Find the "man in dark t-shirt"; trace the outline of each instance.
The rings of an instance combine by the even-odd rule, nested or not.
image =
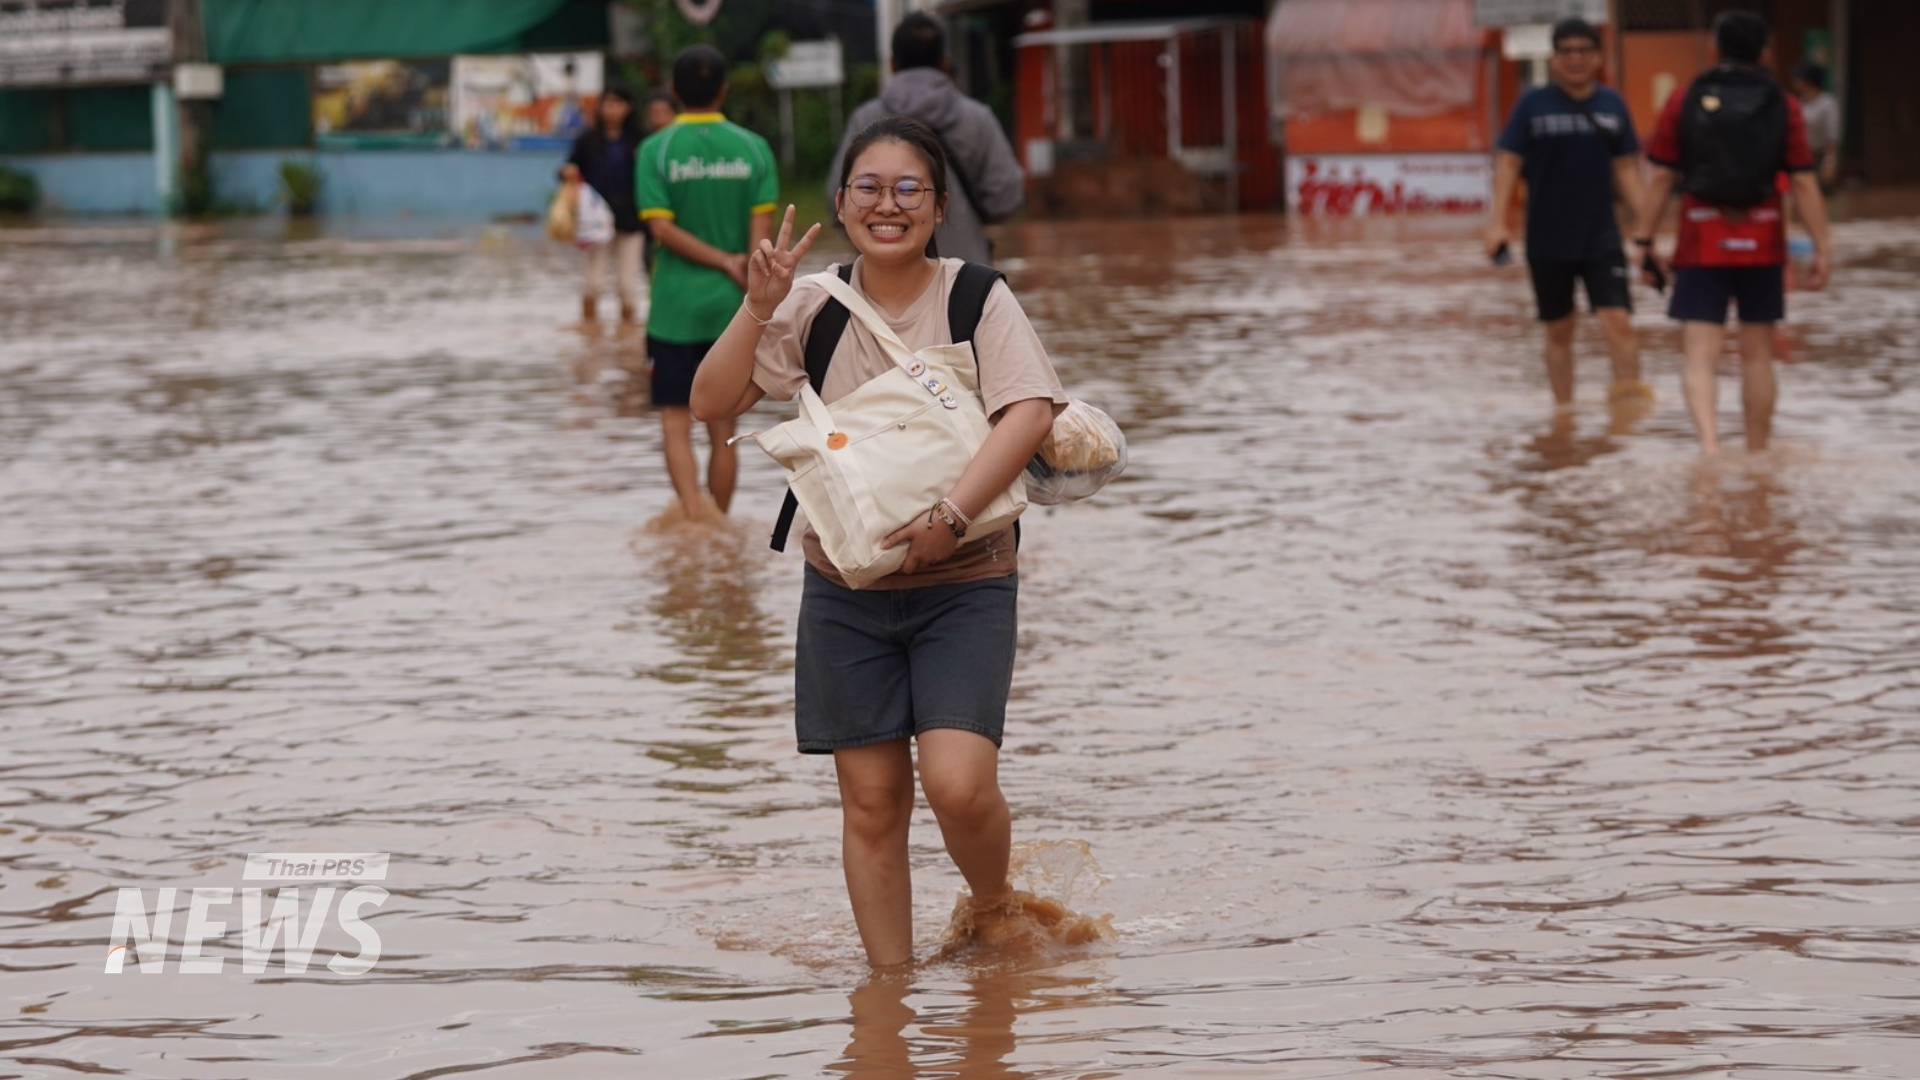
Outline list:
[[[1517,181],[1523,176],[1527,184],[1526,255],[1540,319],[1546,326],[1545,364],[1556,404],[1566,408],[1573,400],[1574,291],[1576,282],[1583,284],[1590,307],[1604,326],[1613,367],[1613,402],[1646,402],[1652,393],[1640,379],[1638,351],[1631,324],[1630,280],[1615,212],[1617,199],[1636,206],[1641,194],[1638,156],[1640,148],[1627,108],[1618,94],[1598,83],[1601,60],[1599,33],[1586,21],[1575,18],[1558,22],[1553,31],[1552,83],[1523,95],[1498,143],[1492,215],[1484,236],[1488,254],[1496,259],[1509,242],[1507,220]]]

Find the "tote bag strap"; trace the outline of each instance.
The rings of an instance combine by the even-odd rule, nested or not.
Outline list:
[[[912,374],[911,368],[913,353],[898,337],[893,330],[851,284],[832,274],[818,273],[813,276],[835,300],[839,301],[852,315],[860,320],[880,344],[894,363]]]
[[[848,308],[830,299],[818,314],[808,332],[804,349],[805,368],[809,385],[817,395],[823,390],[828,369],[849,318]],[[783,553],[798,509],[797,499],[790,488],[785,495],[770,538],[770,548]],[[841,281],[851,281],[854,264],[850,262],[839,267],[838,276]]]

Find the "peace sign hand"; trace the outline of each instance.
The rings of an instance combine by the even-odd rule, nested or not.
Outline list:
[[[791,289],[797,264],[808,253],[822,227],[817,222],[789,248],[796,212],[795,205],[789,204],[776,240],[763,240],[748,260],[746,300],[749,314],[757,321],[769,320]]]

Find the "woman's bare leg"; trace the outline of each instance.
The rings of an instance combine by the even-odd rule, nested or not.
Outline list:
[[[1011,839],[1011,814],[997,781],[997,748],[990,739],[970,731],[942,728],[925,731],[919,736],[921,784],[943,833],[948,852],[966,880],[976,903],[998,901],[1010,890],[1007,879]]]
[[[900,741],[834,752],[843,812],[843,864],[851,905],[871,965],[886,969],[912,960],[912,916],[908,834],[914,799],[912,758],[907,741]]]

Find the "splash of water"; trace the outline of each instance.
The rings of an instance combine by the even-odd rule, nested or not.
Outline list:
[[[1111,914],[1091,916],[1073,911],[1069,904],[1086,904],[1108,883],[1085,840],[1023,842],[1014,846],[1010,856],[1009,879],[1017,888],[997,903],[981,906],[965,893],[957,898],[942,944],[932,958],[937,962],[963,957],[1001,960],[1050,957],[1063,950],[1077,948],[1116,937]]]
[[[643,525],[643,534],[676,538],[709,539],[733,535],[745,528],[721,510],[709,494],[701,493],[701,508],[691,513],[681,501],[675,499]]]

